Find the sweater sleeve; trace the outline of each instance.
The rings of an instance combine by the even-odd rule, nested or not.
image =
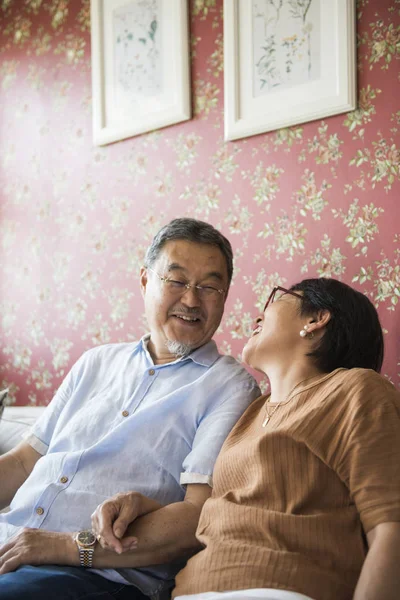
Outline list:
[[[392,521],[400,521],[400,393],[387,381],[372,371],[359,372],[352,379],[345,398],[345,405],[340,426],[342,430],[340,450],[337,454],[337,463],[334,467],[349,489],[351,497],[356,506],[366,533],[380,523]]]

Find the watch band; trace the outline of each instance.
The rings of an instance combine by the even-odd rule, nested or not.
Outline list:
[[[93,556],[95,548],[96,542],[96,538],[94,534],[91,530],[84,530],[77,533],[74,537],[76,543],[78,547],[80,566],[86,568],[92,568],[93,562]]]
[[[90,548],[86,549],[81,547],[79,547],[79,551],[80,563],[82,567],[88,568],[92,568],[93,560],[94,548]]]

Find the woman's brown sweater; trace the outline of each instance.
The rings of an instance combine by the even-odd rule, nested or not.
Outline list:
[[[381,522],[400,521],[400,395],[390,383],[373,371],[360,369],[339,369],[305,385],[277,408],[264,429],[266,397],[261,397],[249,407],[226,440],[216,464],[213,477],[214,489],[201,514],[197,535],[204,547],[177,576],[174,596],[204,592],[258,588],[274,588],[299,592],[318,600],[351,600],[367,550],[365,534]]]

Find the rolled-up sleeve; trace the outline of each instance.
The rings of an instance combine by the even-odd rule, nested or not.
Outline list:
[[[183,471],[180,477],[181,485],[197,483],[204,483],[212,487],[212,475],[215,462],[223,443],[233,427],[252,401],[260,395],[259,388],[247,382],[240,391],[235,390],[235,394],[226,398],[217,406],[207,412],[200,422],[194,438],[191,451],[186,457],[183,463]]]
[[[24,440],[29,444],[38,452],[43,456],[47,453],[53,434],[59,418],[68,400],[72,395],[75,383],[76,377],[83,359],[82,356],[73,367],[64,379],[50,403],[35,423],[32,428],[23,435]]]

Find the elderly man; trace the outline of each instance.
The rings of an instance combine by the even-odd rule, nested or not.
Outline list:
[[[157,234],[147,252],[140,280],[150,332],[137,343],[112,344],[89,350],[76,363],[27,439],[14,450],[0,458],[0,506],[6,506],[12,499],[10,512],[0,515],[0,594],[2,600],[82,598],[157,599],[165,596],[183,559],[198,548],[195,532],[201,508],[211,491],[213,466],[223,441],[238,418],[259,392],[256,382],[234,359],[219,354],[212,338],[221,320],[232,274],[232,251],[229,241],[209,224],[191,219],[174,219]],[[90,530],[91,515],[97,506],[116,493],[136,489],[137,518],[129,530],[131,551],[119,554],[100,545]]]

